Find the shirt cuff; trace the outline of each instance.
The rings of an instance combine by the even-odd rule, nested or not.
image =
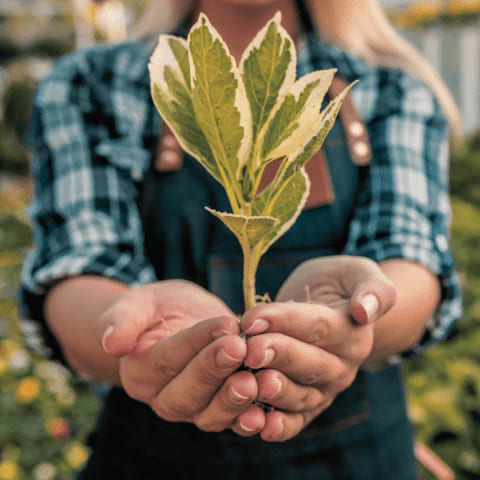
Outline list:
[[[431,319],[427,322],[424,334],[417,345],[409,350],[385,359],[385,365],[400,363],[404,359],[418,353],[422,353],[446,337],[462,314],[462,305],[459,278],[455,270],[454,262],[449,247],[449,241],[446,235],[439,233],[431,239],[409,235],[394,235],[387,238],[369,242],[353,251],[344,251],[347,254],[367,257],[379,263],[386,260],[396,258],[409,260],[421,264],[437,275],[440,283],[441,295],[440,301]]]
[[[156,275],[152,267],[144,256],[135,257],[130,253],[123,253],[114,247],[108,248],[98,247],[72,252],[58,256],[41,266],[35,265],[35,252],[29,252],[25,260],[19,294],[19,305],[20,321],[27,346],[35,353],[49,357],[53,360],[57,360],[66,365],[60,346],[47,324],[44,314],[44,304],[48,293],[54,285],[65,279],[81,275],[96,275],[116,280],[135,287],[156,281]]]

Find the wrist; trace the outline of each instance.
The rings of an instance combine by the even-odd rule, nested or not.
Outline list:
[[[102,346],[102,337],[106,326],[102,321],[101,314],[116,300],[119,295],[128,290],[128,286],[117,281],[101,277],[87,276],[81,276],[67,279],[58,284],[49,292],[45,305],[45,316],[48,324],[57,339],[68,364],[80,375],[93,380],[102,382],[117,383],[119,379],[118,372],[118,360],[104,352]]]

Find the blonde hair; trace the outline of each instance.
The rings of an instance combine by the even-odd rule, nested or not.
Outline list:
[[[455,101],[450,91],[440,76],[415,47],[398,34],[388,19],[378,0],[306,0],[314,20],[322,34],[328,41],[376,65],[402,69],[421,79],[430,87],[436,96],[456,136],[461,136],[461,117]],[[132,35],[135,38],[171,31],[188,13],[193,5],[193,0],[152,0]]]

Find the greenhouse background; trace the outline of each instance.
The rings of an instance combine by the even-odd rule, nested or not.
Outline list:
[[[38,83],[48,71],[52,62],[65,53],[99,42],[114,42],[123,40],[140,13],[139,2],[132,0],[0,0],[0,480],[72,480],[88,455],[87,436],[99,407],[102,386],[90,384],[72,376],[63,368],[46,360],[41,354],[33,354],[25,342],[34,342],[34,326],[28,323],[20,328],[16,306],[16,294],[20,270],[25,253],[32,245],[31,231],[25,210],[32,191],[28,177],[30,151],[21,142],[28,122],[32,96]],[[464,291],[464,315],[446,343],[434,348],[425,356],[412,358],[405,363],[404,370],[408,390],[410,414],[414,422],[419,445],[425,445],[447,464],[459,480],[480,479],[480,257],[478,253],[480,236],[480,0],[383,0],[390,17],[401,33],[414,43],[442,74],[460,106],[466,138],[464,143],[452,145],[451,182],[453,212],[452,245]],[[422,480],[439,479],[422,466]],[[444,478],[452,478],[447,469]]]

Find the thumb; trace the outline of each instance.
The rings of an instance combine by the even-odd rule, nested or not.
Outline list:
[[[99,321],[104,327],[102,338],[102,346],[105,352],[113,356],[119,357],[131,353],[135,348],[139,336],[159,321],[155,319],[155,310],[153,302],[145,292],[131,290],[123,295],[114,303],[100,316]]]
[[[376,274],[368,278],[359,284],[355,289],[351,298],[350,305],[351,313],[356,322],[363,325],[374,322],[389,311],[395,303],[396,295],[395,289],[391,281],[379,270]]]

